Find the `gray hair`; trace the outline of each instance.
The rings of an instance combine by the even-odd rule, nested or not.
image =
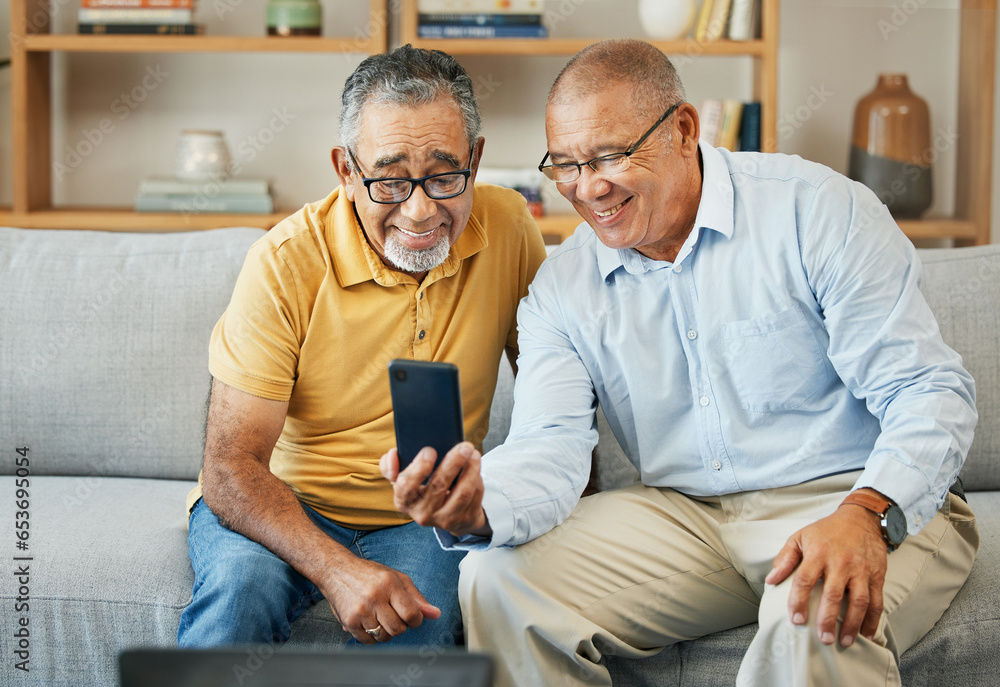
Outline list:
[[[633,100],[640,114],[656,117],[676,102],[687,100],[684,87],[672,63],[660,50],[647,42],[635,39],[609,39],[588,46],[575,55],[565,66],[557,77],[550,90],[548,100],[549,104],[561,104],[599,92],[612,83],[626,83],[632,86]]]
[[[346,81],[342,96],[342,108],[340,118],[340,134],[342,144],[355,151],[360,134],[361,118],[365,105],[391,103],[413,105],[429,104],[442,97],[452,97],[463,115],[465,133],[470,146],[478,139],[482,125],[472,81],[465,69],[451,56],[441,51],[414,48],[408,44],[387,53],[374,55],[365,59]]]

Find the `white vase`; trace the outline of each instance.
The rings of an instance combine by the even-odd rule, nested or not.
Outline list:
[[[696,0],[639,0],[638,5],[639,17],[643,28],[649,37],[661,40],[671,40],[684,38],[691,27],[696,13]]]
[[[175,176],[184,180],[204,181],[225,179],[229,175],[230,157],[222,131],[187,130],[182,132],[175,159]]]

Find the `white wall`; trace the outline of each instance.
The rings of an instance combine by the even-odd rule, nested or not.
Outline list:
[[[185,128],[222,128],[244,176],[271,178],[280,206],[290,209],[325,195],[336,181],[329,163],[328,149],[338,143],[336,124],[342,83],[361,59],[360,55],[136,54],[73,54],[55,55],[54,146],[56,167],[55,200],[62,204],[129,205],[139,176],[170,173],[178,133]],[[873,87],[879,71],[901,71],[909,74],[912,88],[930,103],[933,129],[945,136],[955,130],[957,81],[957,0],[782,0],[779,83],[780,148],[846,171],[852,114],[856,101]],[[545,93],[566,57],[460,57],[474,78],[482,103],[487,141],[484,164],[495,166],[534,166],[544,153],[543,113]],[[642,35],[633,0],[547,0],[553,15],[563,17],[552,30],[556,36]],[[697,58],[678,61],[692,103],[711,97],[749,98],[750,60],[743,58]],[[210,33],[262,34],[266,0],[199,0],[198,17]],[[367,0],[324,0],[326,34],[354,36],[366,26]],[[10,201],[9,69],[0,71],[0,203]],[[953,205],[954,149],[950,144],[935,164],[935,201],[929,213],[950,215]],[[76,0],[57,0],[56,30],[74,31]],[[1000,227],[1000,167],[995,164],[993,226]],[[0,31],[9,31],[9,12],[0,13]],[[1000,135],[994,137],[994,160],[1000,155]],[[1000,230],[993,230],[994,241],[1000,242]]]

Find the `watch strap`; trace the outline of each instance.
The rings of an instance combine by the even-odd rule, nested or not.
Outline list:
[[[841,504],[853,504],[861,506],[880,516],[884,516],[890,505],[889,501],[872,493],[860,491],[852,491],[844,500]]]

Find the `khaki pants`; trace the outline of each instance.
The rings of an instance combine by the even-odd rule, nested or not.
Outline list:
[[[741,686],[899,685],[898,657],[934,625],[969,575],[979,541],[974,516],[965,503],[952,495],[930,523],[889,556],[882,621],[873,641],[860,636],[851,648],[821,644],[814,623],[820,588],[814,590],[809,624],[793,627],[786,609],[791,577],[775,587],[763,584],[776,554],[795,531],[833,512],[854,485],[859,472],[824,478],[797,486],[709,498],[690,498],[669,489],[649,488],[640,484],[584,498],[565,523],[544,536],[518,547],[471,553],[463,560],[459,591],[470,650],[487,652],[497,660],[497,687],[549,687],[557,685],[612,685],[607,669],[598,663],[603,655],[646,657],[673,643],[758,621],[760,628],[743,661],[737,682]]]

